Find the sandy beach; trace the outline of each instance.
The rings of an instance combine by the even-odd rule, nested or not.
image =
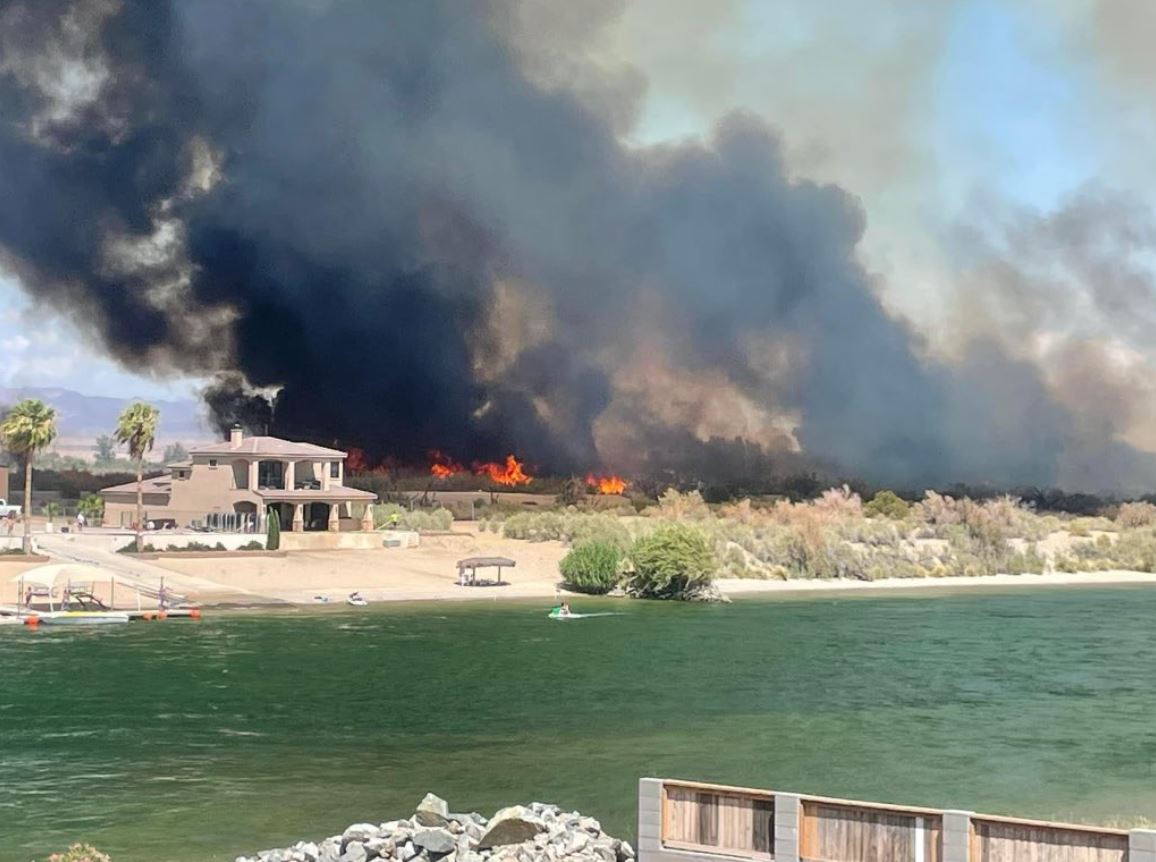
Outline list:
[[[509,598],[552,598],[561,592],[556,566],[568,549],[559,542],[532,543],[507,539],[488,533],[464,534],[424,538],[419,548],[402,549],[296,552],[282,558],[168,560],[154,564],[177,576],[176,585],[185,577],[189,595],[204,603],[268,602],[313,603],[320,594],[337,601],[355,590],[371,601],[457,600],[493,600]],[[979,588],[1129,585],[1156,584],[1156,574],[1127,571],[1032,574],[865,581],[847,580],[787,580],[721,579],[716,582],[722,592],[731,598],[815,593],[911,590],[923,591]],[[457,582],[455,563],[465,556],[507,556],[517,561],[516,568],[503,571],[504,586],[461,587]]]
[[[338,602],[354,590],[370,601],[463,600],[553,597],[558,591],[558,563],[568,550],[559,542],[528,543],[504,539],[491,533],[464,533],[423,537],[420,547],[365,550],[297,551],[281,557],[174,559],[156,561],[153,565],[177,576],[170,581],[174,588],[203,603],[246,603],[279,602],[314,604],[318,595]],[[502,586],[459,586],[457,576],[456,561],[471,556],[505,556],[516,560],[516,568],[502,570]],[[495,578],[495,569],[478,571],[478,578]]]
[[[488,532],[460,530],[453,533],[423,536],[419,547],[352,550],[294,551],[282,556],[175,558],[135,560],[110,551],[109,539],[90,534],[82,538],[44,537],[45,550],[67,557],[156,582],[163,577],[168,588],[204,605],[317,604],[320,596],[338,603],[355,591],[371,602],[400,601],[457,601],[538,598],[548,600],[562,594],[557,565],[569,549],[559,541],[531,542],[510,539]],[[981,577],[899,578],[870,581],[799,579],[795,580],[721,579],[715,581],[723,594],[731,598],[844,592],[862,594],[874,591],[912,591],[1156,584],[1156,573],[1116,570],[1100,572],[999,575]],[[457,577],[456,561],[471,556],[502,556],[516,560],[516,567],[502,570],[502,585],[460,586]],[[5,562],[0,575],[13,582],[7,591],[0,587],[3,598],[16,598],[16,577],[36,564]],[[479,578],[496,576],[495,570],[479,570]]]

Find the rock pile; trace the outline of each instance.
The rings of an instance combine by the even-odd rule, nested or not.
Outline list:
[[[558,806],[539,803],[502,808],[490,820],[476,813],[452,814],[445,800],[428,793],[410,819],[377,824],[361,823],[349,826],[341,835],[330,837],[318,843],[303,841],[288,848],[262,851],[255,856],[238,856],[236,862],[454,862],[630,862],[634,862],[635,854],[629,843],[604,834],[598,821],[575,812],[563,812]]]

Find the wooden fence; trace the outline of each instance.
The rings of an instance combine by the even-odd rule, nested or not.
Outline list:
[[[774,809],[773,796],[770,792],[695,784],[672,784],[665,785],[663,808],[663,839],[666,846],[695,850],[706,850],[754,858],[770,858],[772,851]]]
[[[644,779],[640,785],[639,830],[640,862],[674,862],[673,856],[710,860],[719,856],[782,862],[1156,862],[1156,831],[1125,830],[987,816],[961,812],[873,803],[684,781]]]

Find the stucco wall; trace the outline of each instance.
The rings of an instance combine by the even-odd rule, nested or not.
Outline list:
[[[281,536],[281,548],[285,550],[327,550],[350,549],[382,549],[387,538],[399,539],[404,547],[417,547],[419,538],[418,534],[401,531],[389,531],[387,532],[343,532],[337,533],[319,532],[297,533],[283,532]]]
[[[192,517],[202,519],[207,513],[234,512],[236,502],[246,502],[257,506],[260,500],[248,487],[238,487],[237,476],[239,472],[243,480],[248,474],[248,462],[243,459],[235,470],[231,459],[218,458],[216,468],[209,465],[209,458],[197,456],[187,479],[173,478],[171,497],[168,508],[174,512],[197,513]],[[162,517],[175,517],[172,515],[158,515]]]

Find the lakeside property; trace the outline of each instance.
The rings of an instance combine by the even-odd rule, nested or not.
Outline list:
[[[89,631],[0,632],[0,678],[5,679],[5,709],[0,710],[0,756],[20,781],[0,782],[0,846],[21,860],[39,858],[76,840],[89,841],[120,862],[231,862],[237,853],[278,846],[406,811],[431,788],[466,810],[490,812],[519,799],[547,800],[597,816],[607,832],[633,842],[639,775],[675,775],[741,786],[791,788],[805,793],[996,812],[1031,818],[1125,825],[1156,819],[1149,753],[1156,589],[1124,588],[858,594],[852,602],[826,594],[783,601],[748,600],[725,606],[601,599],[603,608],[619,614],[562,625],[546,619],[543,601],[399,603],[352,608],[212,613],[196,624],[132,625]]]
[[[111,549],[131,541],[130,534],[91,532],[80,535],[52,535],[37,537],[42,549],[128,573],[151,584],[164,580],[168,588],[206,606],[312,605],[320,594],[337,599],[356,591],[372,602],[553,599],[562,592],[558,567],[570,547],[559,541],[527,542],[488,532],[472,531],[476,524],[457,524],[453,533],[422,536],[418,544],[405,547],[291,551],[282,553],[161,555],[132,558]],[[1156,585],[1156,573],[1119,570],[1088,572],[1058,572],[861,580],[718,578],[714,584],[725,597],[805,595],[809,593],[868,592],[901,590],[950,591],[978,588],[1131,585]],[[457,574],[456,561],[469,556],[506,556],[517,560],[516,568],[503,570],[503,587],[461,587]],[[27,562],[7,561],[0,568],[0,577],[12,578],[45,562],[44,558]],[[0,584],[0,602],[14,602],[16,586]],[[189,538],[176,535],[173,542]]]

